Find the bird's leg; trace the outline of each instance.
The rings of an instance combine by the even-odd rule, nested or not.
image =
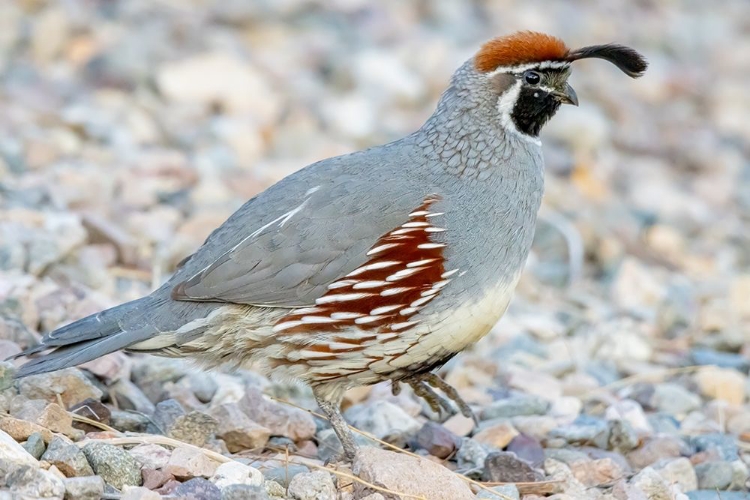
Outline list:
[[[348,461],[353,462],[357,452],[358,448],[355,442],[352,434],[340,411],[340,401],[333,402],[325,398],[321,395],[319,390],[313,389],[314,396],[318,405],[325,415],[340,441],[344,451],[344,456]]]
[[[451,400],[456,403],[461,413],[464,417],[471,418],[478,426],[478,419],[467,403],[461,398],[456,389],[441,379],[438,375],[431,373],[423,374],[423,380],[431,386],[440,390]]]

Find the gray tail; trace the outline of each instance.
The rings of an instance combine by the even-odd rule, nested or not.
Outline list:
[[[15,377],[19,378],[78,365],[144,340],[157,332],[155,328],[133,320],[154,303],[154,299],[149,296],[106,310],[71,323],[45,335],[39,345],[31,347],[13,357],[30,356],[52,348],[52,352],[32,358],[19,369]]]

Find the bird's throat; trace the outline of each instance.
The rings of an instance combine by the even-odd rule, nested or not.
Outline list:
[[[511,114],[511,119],[517,130],[521,133],[531,137],[538,137],[542,128],[554,115],[560,107],[560,102],[552,96],[541,90],[530,88],[522,88]]]

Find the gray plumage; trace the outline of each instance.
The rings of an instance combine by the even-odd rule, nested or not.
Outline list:
[[[482,295],[489,289],[514,282],[528,254],[543,187],[542,159],[539,145],[505,132],[496,111],[497,90],[493,83],[475,71],[470,60],[458,70],[433,115],[420,130],[400,140],[366,150],[317,162],[284,179],[249,201],[209,236],[203,246],[160,288],[147,297],[95,314],[45,335],[40,346],[31,351],[56,348],[53,353],[32,360],[19,370],[19,377],[79,364],[119,349],[123,349],[180,329],[185,324],[208,315],[224,303],[289,308],[313,304],[325,291],[328,284],[365,263],[365,253],[381,236],[406,220],[406,215],[428,195],[440,195],[439,209],[448,221],[446,260],[466,273],[454,287],[449,287],[429,308],[441,310]]]

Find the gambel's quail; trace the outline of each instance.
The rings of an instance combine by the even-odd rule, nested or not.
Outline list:
[[[431,372],[486,334],[506,310],[530,249],[543,190],[543,164],[539,131],[563,103],[576,105],[579,98],[567,82],[572,62],[587,58],[605,58],[631,77],[641,76],[648,64],[631,48],[612,44],[569,50],[561,40],[541,33],[521,32],[489,41],[455,72],[434,113],[419,130],[395,142],[318,162],[292,174],[250,200],[220,226],[165,284],[148,296],[95,314],[46,334],[39,345],[21,353],[28,356],[51,348],[52,352],[30,359],[18,372],[19,378],[77,365],[120,349],[177,357],[189,357],[208,368],[223,365],[254,368],[273,377],[301,380],[311,386],[318,403],[342,442],[346,458],[353,459],[357,449],[338,407],[347,388],[388,380],[409,385],[435,409],[451,407],[439,390],[469,416],[470,410],[453,389]]]

